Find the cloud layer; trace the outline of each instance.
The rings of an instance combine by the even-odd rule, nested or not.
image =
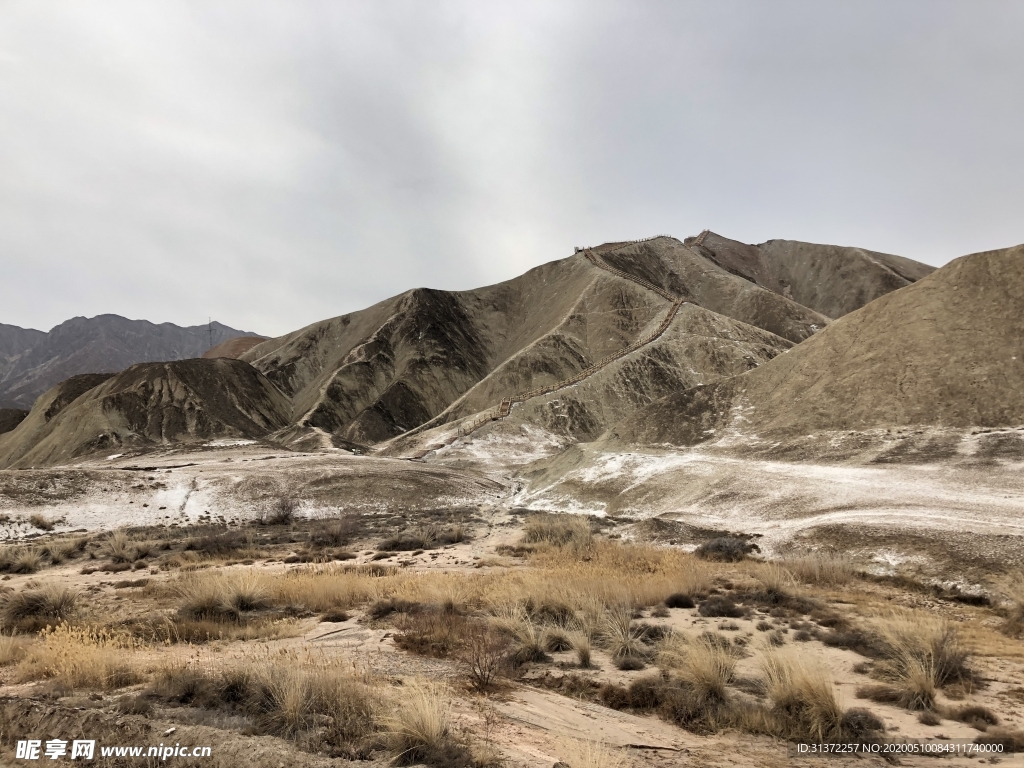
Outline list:
[[[869,247],[939,264],[961,254],[1024,242],[1019,127],[1024,121],[1024,60],[1018,53],[1024,6],[1016,2],[667,1],[423,2],[57,2],[4,3],[0,22],[0,322],[46,329],[71,316],[108,312],[187,325],[214,319],[273,335],[364,306],[417,285],[458,290],[503,280],[582,245],[661,233],[688,236],[705,227],[750,243],[777,237]]]

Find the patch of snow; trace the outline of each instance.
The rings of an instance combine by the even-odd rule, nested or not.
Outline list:
[[[111,455],[106,458],[107,461],[111,461],[121,457],[125,455],[122,453],[117,453]]]

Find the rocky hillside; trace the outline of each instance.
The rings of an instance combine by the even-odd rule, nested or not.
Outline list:
[[[200,356],[212,346],[208,325],[183,327],[168,323],[156,324],[141,320],[131,320],[115,315],[102,315],[92,318],[77,317],[60,324],[46,333],[0,324],[0,407],[28,410],[39,395],[71,376],[87,373],[117,372],[137,363],[186,359]],[[212,340],[214,345],[245,333],[214,322]]]
[[[243,361],[224,359],[210,360],[195,359],[182,361],[138,364],[116,375],[73,377],[40,396],[29,415],[14,430],[0,436],[0,469],[60,463],[95,451],[114,452],[223,438],[258,439],[287,425],[288,402],[264,376]]]
[[[830,324],[824,331],[754,371],[720,382],[675,393],[642,408],[633,418],[614,427],[616,438],[629,443],[672,443],[684,446],[714,438],[726,430],[773,436],[811,435],[822,430],[839,431],[917,425],[952,427],[1010,427],[1024,423],[1024,246],[963,256],[903,290],[886,295]]]

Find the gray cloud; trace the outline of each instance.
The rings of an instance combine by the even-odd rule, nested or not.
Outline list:
[[[570,254],[574,245],[668,233],[684,237],[706,227],[750,243],[780,237],[869,247],[939,264],[964,253],[1024,242],[1021,202],[1024,63],[1016,50],[1024,24],[1024,6],[1016,2],[759,2],[387,2],[289,2],[270,3],[23,2],[0,5],[0,321],[45,329],[70,316],[107,312],[191,325],[212,316],[237,327],[277,334],[363,306],[416,285],[461,289],[506,279],[534,265]]]

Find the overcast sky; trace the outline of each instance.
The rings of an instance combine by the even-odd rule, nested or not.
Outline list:
[[[275,335],[362,307],[415,286],[461,290],[508,279],[537,264],[570,255],[574,246],[667,233],[682,238],[706,228],[747,243],[782,238],[861,246],[940,264],[962,254],[1024,242],[1024,3],[1017,0],[802,2],[567,1],[367,2],[72,2],[2,0],[0,4],[0,322],[46,329],[71,316],[107,313],[191,325],[212,317],[237,328]]]

